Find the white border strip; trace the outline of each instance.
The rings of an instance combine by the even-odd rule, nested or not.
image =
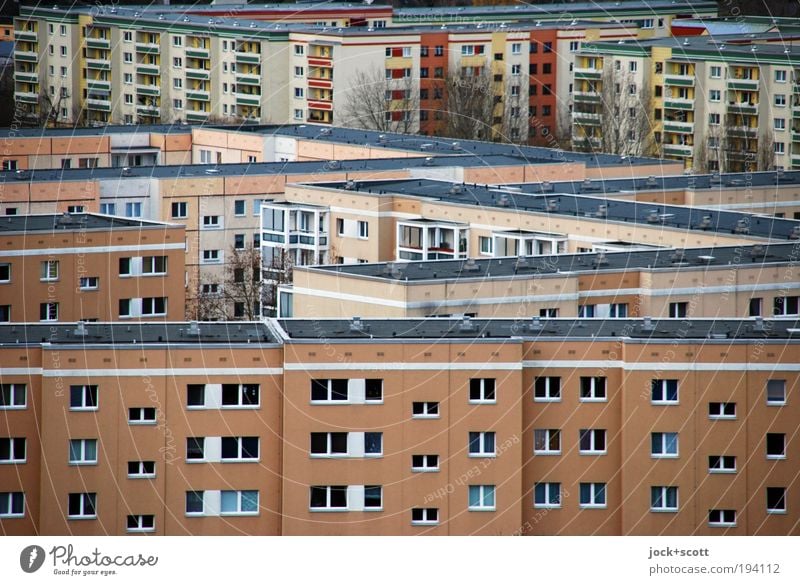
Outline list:
[[[41,375],[46,378],[59,377],[142,377],[165,376],[234,376],[257,375],[279,375],[283,374],[283,368],[223,368],[210,367],[206,368],[175,368],[113,369],[76,369],[44,370]]]
[[[16,250],[4,250],[2,253],[3,257],[38,256],[49,255],[112,253],[117,252],[157,251],[166,250],[185,250],[186,246],[184,242],[179,243],[159,244],[151,244],[116,246],[111,246],[56,248],[28,249]]]
[[[519,362],[502,362],[496,363],[492,362],[464,363],[411,363],[407,362],[367,363],[286,363],[283,371],[315,371],[320,370],[343,371],[448,371],[476,370],[481,371],[513,371],[522,369],[523,364]]]

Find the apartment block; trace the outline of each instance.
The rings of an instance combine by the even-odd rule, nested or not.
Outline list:
[[[183,318],[185,301],[184,278],[185,243],[183,226],[78,212],[60,214],[6,216],[0,223],[0,231],[4,242],[0,262],[0,321],[19,323],[87,321],[149,320],[174,320]],[[26,334],[23,326],[19,334]]]
[[[621,243],[595,245],[593,253],[530,256],[444,261],[423,261],[294,268],[292,285],[281,285],[279,316],[303,318],[346,318],[355,315],[365,318],[425,318],[437,317],[510,318],[523,316],[612,319],[649,316],[657,319],[714,318],[797,318],[799,289],[792,267],[800,252],[798,243],[683,249],[667,248],[614,251],[627,246]]]
[[[717,171],[727,172],[798,168],[800,160],[796,119],[800,96],[797,83],[800,53],[785,45],[778,34],[693,36],[621,44],[591,43],[584,46],[578,57],[579,65],[574,72],[574,83],[579,92],[573,98],[573,141],[577,144],[609,151],[610,141],[624,149],[626,141],[652,140],[648,155],[658,154],[683,161],[687,168],[700,172]],[[602,133],[612,126],[623,130],[625,140],[610,140]],[[636,104],[648,110],[646,120],[637,119]],[[622,116],[623,122],[611,126],[607,123],[612,115]],[[639,98],[627,99],[631,86]],[[643,90],[647,95],[646,104],[639,103]],[[629,114],[631,121],[627,126],[624,121]]]
[[[0,526],[6,534],[385,535],[789,535],[797,533],[796,391],[798,387],[797,320],[468,319],[286,320],[257,323],[144,323],[131,330],[124,324],[83,324],[31,325],[23,342],[11,325],[0,326],[3,412],[0,457],[11,472],[0,476]]]

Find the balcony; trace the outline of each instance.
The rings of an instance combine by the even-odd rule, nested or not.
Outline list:
[[[792,114],[793,118],[798,119],[800,119],[800,105],[796,105],[792,107]]]
[[[210,70],[201,69],[185,68],[186,79],[209,80],[210,78]]]
[[[87,79],[87,87],[89,91],[111,91],[111,82],[106,80],[94,79]]]
[[[107,112],[111,112],[111,104],[110,100],[89,98],[85,100],[86,109]]]
[[[38,62],[38,54],[34,51],[22,51],[14,50],[14,59],[18,61],[29,62]]]
[[[160,108],[157,106],[147,105],[143,105],[139,104],[141,105],[137,105],[137,113],[138,113],[144,116],[153,117],[160,117]]]
[[[186,117],[187,121],[204,121],[210,116],[210,112],[198,110],[196,111],[186,111]]]
[[[38,83],[38,72],[32,72],[14,71],[14,77],[15,81],[19,82]]]
[[[793,168],[794,167],[800,167],[800,153],[796,153],[791,155],[791,160]]]
[[[730,90],[758,91],[759,83],[759,79],[727,79],[727,89]]]
[[[186,89],[186,98],[188,99],[202,101],[210,101],[210,92],[203,90],[192,90]]]
[[[792,138],[792,142],[800,142],[800,130],[792,130],[791,134]]]
[[[38,42],[38,33],[34,31],[22,30],[14,30],[14,37],[15,41],[19,41]]]
[[[237,63],[260,64],[261,60],[261,55],[257,53],[240,52],[238,50],[235,54],[235,59]]]
[[[153,43],[137,42],[135,46],[138,53],[149,54],[160,54],[160,43]]]
[[[138,63],[136,66],[136,70],[137,74],[146,75],[160,75],[160,66],[158,65]]]
[[[185,53],[188,58],[209,59],[210,55],[209,49],[204,48],[200,47],[186,47]]]
[[[582,79],[593,80],[598,80],[602,78],[602,70],[594,68],[580,68],[576,67],[573,69],[574,79],[578,80]]]
[[[732,126],[727,129],[727,133],[731,136],[735,137],[752,138],[757,138],[758,134],[758,127],[744,126]]]
[[[111,62],[106,59],[86,59],[87,69],[94,70],[107,71],[111,71]]]
[[[687,157],[691,157],[693,152],[693,146],[689,145],[665,144],[664,143],[663,148],[664,155],[669,156]]]
[[[151,85],[137,84],[136,87],[138,94],[150,96],[160,96],[160,86],[156,85]]]
[[[672,98],[664,100],[664,105],[665,109],[690,110],[694,110],[694,99],[678,98]]]
[[[109,50],[111,47],[111,43],[109,39],[101,38],[97,38],[87,37],[85,40],[85,46],[90,49],[94,49]]]
[[[758,110],[758,105],[744,102],[739,103],[731,102],[728,105],[728,113],[733,114],[756,115]]]
[[[236,83],[246,85],[261,85],[261,74],[241,73],[236,73]]]
[[[15,92],[15,99],[20,102],[27,103],[38,104],[39,99],[39,95],[37,93],[29,92]]]
[[[591,125],[595,126],[599,126],[601,122],[601,115],[598,113],[593,113],[573,112],[573,121],[578,124]]]
[[[577,91],[573,92],[573,102],[588,103],[600,103],[602,98],[596,91],[590,91],[586,92],[582,91]]]
[[[664,76],[664,85],[669,86],[692,87],[695,85],[695,77],[691,75],[668,74]]]
[[[261,102],[261,95],[254,94],[250,94],[236,93],[235,96],[237,105],[243,105],[260,106]]]
[[[689,134],[693,134],[694,130],[694,126],[693,122],[670,121],[666,120],[664,122],[664,131],[668,132]]]

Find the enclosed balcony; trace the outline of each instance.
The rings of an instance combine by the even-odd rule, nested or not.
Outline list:
[[[438,220],[418,219],[397,222],[397,251],[396,256],[398,260],[412,261],[425,260],[446,260],[468,258],[468,241],[469,225]]]

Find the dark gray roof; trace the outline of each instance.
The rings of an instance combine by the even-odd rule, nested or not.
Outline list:
[[[277,322],[293,341],[325,342],[379,339],[426,340],[450,340],[483,338],[506,339],[514,337],[537,338],[560,338],[583,339],[622,337],[646,340],[685,339],[707,340],[714,334],[726,340],[792,339],[793,343],[800,342],[800,322],[796,320],[773,320],[761,331],[756,320],[733,320],[671,319],[651,320],[652,330],[648,330],[645,319],[528,319],[431,319],[362,320],[357,328],[352,326],[353,321],[316,319],[312,320],[287,319]]]
[[[86,335],[76,334],[78,325],[74,323],[38,324],[24,323],[0,325],[0,345],[36,345],[41,343],[60,344],[99,344],[122,345],[161,344],[165,343],[198,345],[211,344],[274,344],[279,342],[278,338],[272,333],[265,323],[237,321],[233,322],[203,322],[198,324],[200,334],[192,333],[190,322],[83,323]]]
[[[362,194],[369,193],[377,195],[390,193],[431,198],[445,202],[486,207],[502,207],[517,211],[577,217],[597,221],[613,221],[643,224],[650,224],[649,217],[653,214],[659,217],[655,224],[677,229],[699,229],[704,218],[708,218],[708,225],[701,229],[722,233],[732,233],[740,222],[748,227],[750,236],[777,239],[787,239],[800,222],[793,220],[729,211],[722,211],[642,202],[607,199],[600,193],[594,197],[554,193],[540,194],[510,192],[484,185],[466,184],[454,187],[453,183],[423,179],[404,179],[406,180],[357,181],[354,188]],[[344,190],[344,182],[316,183],[317,186]],[[606,218],[598,217],[601,205],[605,207]]]
[[[483,259],[468,262],[464,260],[443,260],[420,262],[406,262],[296,267],[296,270],[332,272],[340,274],[410,282],[420,281],[501,278],[529,279],[549,274],[597,272],[644,269],[701,269],[706,267],[762,265],[795,263],[800,257],[800,241],[790,244],[773,244],[750,246],[704,247],[682,250],[666,249],[596,253],[568,254],[528,257],[522,263],[515,257]]]
[[[0,138],[44,138],[101,136],[117,134],[153,133],[172,134],[187,134],[191,132],[192,126],[185,124],[156,124],[154,125],[112,125],[90,126],[71,128],[0,128]]]
[[[537,4],[488,5],[476,6],[428,8],[395,8],[396,17],[410,16],[425,17],[438,12],[449,13],[455,21],[459,16],[470,17],[485,15],[507,15],[511,18],[516,17],[571,18],[589,15],[599,15],[607,17],[613,14],[622,16],[626,13],[637,12],[649,18],[659,14],[671,14],[684,11],[691,14],[701,11],[716,11],[717,6],[716,2],[701,0],[697,1],[685,0],[624,0],[612,2],[560,2]]]
[[[531,162],[517,156],[505,155],[475,156],[465,155],[448,157],[409,157],[362,159],[335,161],[308,161],[228,164],[166,165],[131,167],[126,171],[119,167],[76,168],[68,169],[44,169],[20,171],[0,171],[0,184],[7,182],[29,181],[33,182],[123,178],[171,178],[191,176],[219,176],[228,177],[266,175],[274,176],[331,172],[380,171],[424,167],[439,168],[459,166],[470,167],[516,166]]]
[[[4,233],[19,232],[50,232],[121,229],[126,228],[144,229],[163,228],[169,224],[139,219],[102,215],[90,213],[67,213],[63,214],[19,215],[0,216],[0,232]]]
[[[680,191],[690,189],[695,191],[711,189],[720,191],[735,188],[773,187],[775,191],[786,186],[796,185],[800,194],[800,171],[769,171],[762,172],[690,175],[673,175],[645,177],[632,179],[595,179],[587,181],[561,181],[548,183],[553,193],[582,194],[593,196],[612,193],[648,191]],[[516,183],[505,186],[520,188],[523,192],[535,194],[550,193],[546,184],[543,188],[541,183]]]

